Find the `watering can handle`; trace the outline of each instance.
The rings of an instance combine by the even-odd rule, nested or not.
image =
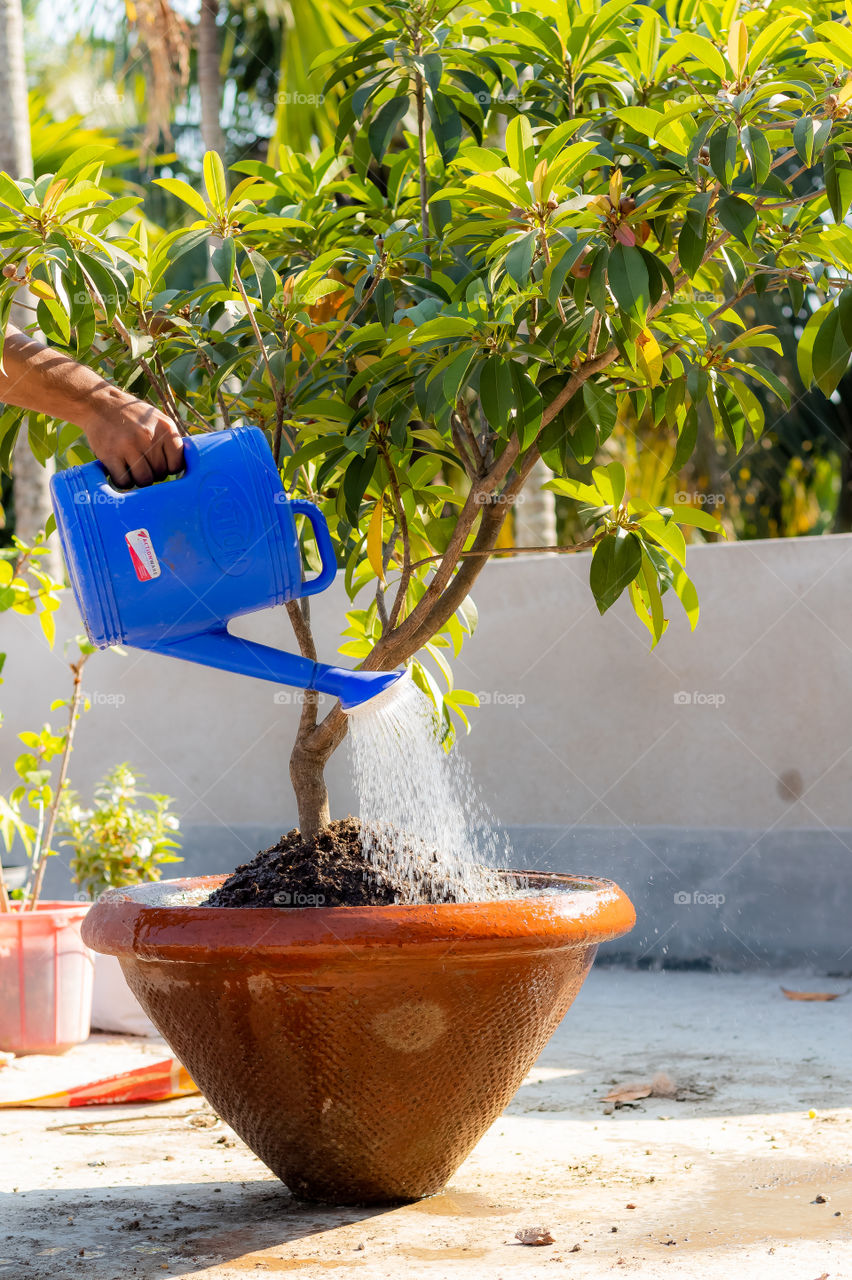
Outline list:
[[[291,499],[288,504],[293,514],[303,514],[311,524],[321,559],[321,568],[317,576],[303,583],[300,593],[303,596],[313,595],[324,590],[333,583],[337,572],[337,564],[334,549],[329,531],[323,515],[313,503],[302,499]]]

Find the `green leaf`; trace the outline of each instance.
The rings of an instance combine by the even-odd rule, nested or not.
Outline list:
[[[783,355],[783,349],[779,338],[769,325],[764,325],[751,328],[739,333],[725,345],[725,350],[734,351],[749,348],[767,348],[779,355]]]
[[[443,61],[440,55],[437,51],[431,51],[423,57],[423,71],[424,77],[430,88],[433,93],[438,92],[443,70]]]
[[[649,603],[652,626],[651,630],[654,642],[652,650],[662,637],[667,627],[659,584],[657,568],[646,548],[641,547],[642,579]]]
[[[796,151],[803,164],[809,167],[814,163],[815,131],[815,119],[810,116],[802,116],[796,123],[793,130],[793,140]]]
[[[82,268],[84,275],[97,294],[99,302],[103,307],[107,323],[111,326],[119,305],[123,305],[127,296],[127,285],[123,277],[117,271],[109,269],[99,259],[81,250],[77,250],[78,265]]]
[[[275,295],[279,282],[277,274],[264,256],[255,250],[248,250],[248,256],[255,273],[263,306],[268,307]]]
[[[511,367],[516,412],[515,425],[519,438],[522,452],[526,450],[534,441],[541,427],[543,408],[542,396],[526,372],[518,363],[513,361]]]
[[[771,163],[771,151],[764,132],[759,126],[744,126],[741,132],[741,139],[743,147],[749,161],[753,185],[758,189],[762,186],[769,174]]]
[[[586,249],[586,241],[581,240],[571,245],[545,269],[542,279],[544,291],[550,305],[554,308],[563,289],[568,273]]]
[[[606,507],[608,503],[604,497],[596,488],[575,479],[559,477],[545,483],[544,488],[595,507]]]
[[[830,397],[848,368],[850,353],[849,344],[844,336],[839,309],[835,308],[829,312],[820,325],[813,348],[813,380],[826,397]]]
[[[626,485],[626,475],[624,465],[618,461],[614,461],[604,466],[595,467],[592,472],[593,477],[597,491],[605,498],[606,502],[614,508],[618,508],[623,501]]]
[[[825,317],[833,307],[833,301],[831,299],[811,315],[806,324],[797,349],[797,365],[800,376],[805,387],[809,387],[814,380],[813,365],[813,350],[820,328]]]
[[[837,223],[842,222],[852,203],[852,165],[843,146],[833,145],[826,149],[823,159],[826,193],[833,216]]]
[[[532,129],[528,117],[524,115],[518,115],[511,120],[506,129],[506,153],[510,165],[525,182],[532,180],[535,166],[535,155]]]
[[[440,340],[462,336],[469,336],[475,328],[475,323],[467,317],[447,315],[439,315],[423,322],[412,332],[407,342],[417,345],[430,341]]]
[[[693,454],[697,443],[698,423],[698,415],[696,407],[693,403],[686,411],[683,422],[679,427],[678,440],[675,456],[670,469],[670,475],[677,475]]]
[[[221,240],[220,246],[214,249],[211,254],[211,261],[215,271],[226,287],[230,289],[233,285],[233,280],[236,261],[236,242],[231,236]]]
[[[680,526],[684,524],[717,534],[723,537],[727,536],[724,527],[718,519],[705,511],[694,507],[686,503],[673,502],[672,507],[673,518]]]
[[[183,180],[174,178],[154,178],[154,183],[160,186],[189,206],[203,217],[207,217],[209,212],[208,207],[202,196]]]
[[[683,32],[678,37],[670,52],[669,61],[682,57],[682,52],[688,53],[697,61],[721,80],[726,79],[727,75],[727,70],[721,54],[715,46],[706,38],[693,32]]]
[[[617,397],[606,380],[596,382],[589,379],[582,386],[582,403],[585,414],[595,425],[598,442],[602,444],[608,439],[615,427],[618,413]]]
[[[699,604],[698,595],[694,585],[684,568],[676,563],[672,566],[673,580],[673,588],[684,609],[690,625],[690,629],[694,630],[699,620]]]
[[[590,379],[583,384],[582,399],[578,405],[582,416],[594,423],[597,443],[603,444],[613,432],[618,418],[618,400],[606,381],[595,382]]]
[[[689,221],[684,220],[678,240],[678,254],[680,262],[684,269],[691,278],[695,276],[701,267],[708,242],[707,232],[702,236],[697,235]]]
[[[829,22],[822,22],[815,26],[816,32],[832,47],[832,52],[837,56],[837,60],[842,61],[842,65],[852,66],[852,32],[845,26],[838,22],[833,21]]]
[[[70,341],[70,324],[68,316],[58,302],[50,299],[40,299],[37,305],[37,314],[39,326],[44,334],[63,345],[68,345]]]
[[[615,245],[610,253],[608,261],[608,278],[610,288],[620,309],[629,313],[644,323],[650,301],[650,289],[648,271],[645,261],[640,251],[634,247],[620,244]]]
[[[608,248],[602,246],[594,254],[591,260],[587,284],[589,298],[596,310],[602,314],[606,312],[608,300],[606,286],[609,252]]]
[[[14,181],[7,173],[0,171],[0,203],[20,213],[25,212],[27,201],[22,191]]]
[[[462,349],[454,356],[444,371],[442,378],[442,388],[448,404],[455,405],[461,385],[469,368],[474,355],[474,350],[468,347]]]
[[[399,96],[391,99],[382,105],[372,118],[368,131],[368,143],[372,154],[378,162],[382,161],[395,134],[399,124],[409,108],[409,100],[407,96]]]
[[[844,337],[848,344],[852,347],[852,288],[848,287],[841,292],[838,298],[838,310],[842,332]]]
[[[484,417],[493,430],[502,434],[507,433],[511,411],[514,407],[514,399],[512,375],[512,362],[504,360],[498,356],[492,355],[486,359],[480,374],[479,393]]]
[[[395,300],[393,286],[387,278],[383,277],[378,283],[373,295],[373,300],[376,307],[380,322],[387,331],[393,321],[395,306]]]
[[[737,151],[737,127],[733,122],[716,129],[710,138],[708,146],[711,168],[718,181],[726,188],[731,185],[735,171]]]
[[[646,535],[652,538],[680,563],[685,563],[686,550],[685,539],[679,527],[673,519],[666,519],[664,515],[655,510],[640,516],[638,522]]]
[[[462,122],[458,110],[450,97],[440,91],[431,95],[428,104],[434,134],[444,163],[449,164],[458,151],[462,138]]]
[[[636,578],[642,567],[642,545],[636,534],[619,527],[615,532],[606,534],[598,544],[592,557],[590,569],[590,584],[599,612],[603,615],[616,601],[630,582]]]
[[[798,15],[791,17],[787,16],[776,19],[761,30],[751,44],[747,64],[750,75],[754,75],[764,61],[774,58],[788,41],[798,22]]]
[[[346,516],[350,524],[354,527],[358,524],[360,508],[365,493],[374,473],[378,460],[378,452],[376,448],[370,448],[363,457],[353,456],[344,474],[343,481],[343,493]]]
[[[752,245],[758,224],[757,216],[751,205],[737,195],[725,195],[720,198],[718,205],[718,215],[722,226],[737,239],[748,246]]]
[[[507,273],[518,285],[522,286],[526,284],[528,280],[536,245],[537,231],[530,231],[523,234],[513,243],[506,256],[506,267]]]
[[[227,201],[227,183],[223,164],[219,155],[214,151],[207,151],[204,156],[202,167],[205,186],[209,201],[218,214],[224,212]]]
[[[726,384],[738,402],[754,438],[758,439],[762,433],[765,422],[764,410],[758,398],[746,383],[736,378],[728,378]]]

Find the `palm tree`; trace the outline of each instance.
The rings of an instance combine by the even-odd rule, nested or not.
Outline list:
[[[272,7],[279,23],[281,46],[275,119],[275,131],[270,143],[270,163],[276,163],[279,145],[283,143],[297,150],[307,150],[315,137],[322,146],[332,140],[336,113],[322,95],[325,72],[311,73],[310,68],[317,57],[337,45],[366,36],[371,26],[368,9],[360,10],[343,0],[279,0]],[[237,9],[242,8],[242,0],[233,0]]]
[[[201,113],[201,132],[204,151],[215,151],[224,155],[225,142],[221,124],[221,83],[220,72],[221,50],[218,22],[219,10],[219,0],[201,0],[198,27],[197,77]]]
[[[16,178],[30,176],[33,172],[23,30],[22,0],[0,0],[0,101],[4,104],[0,116],[0,169]],[[44,528],[51,511],[49,484],[53,463],[43,466],[36,460],[25,437],[19,437],[15,447],[13,463],[14,480],[15,532],[28,543]],[[21,328],[31,323],[34,299],[22,289],[11,313],[11,322]],[[55,564],[46,567],[55,571]]]

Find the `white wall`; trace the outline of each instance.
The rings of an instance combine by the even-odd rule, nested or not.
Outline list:
[[[625,599],[600,619],[588,587],[588,557],[526,557],[491,563],[474,591],[481,625],[456,665],[458,683],[490,696],[463,747],[498,816],[510,824],[772,828],[852,828],[852,742],[849,738],[852,676],[852,535],[693,548],[688,561],[701,598],[702,619],[692,635],[674,598],[669,631],[654,653]],[[144,771],[151,786],[176,796],[183,823],[290,826],[295,818],[286,765],[299,707],[275,702],[276,686],[133,651],[94,655],[83,682],[95,705],[80,723],[71,782],[85,793],[102,771],[125,758]],[[0,740],[0,786],[11,787],[16,732],[49,719],[49,702],[69,690],[61,640],[51,654],[32,620],[0,615],[0,648],[8,653],[0,702],[6,720]],[[333,661],[347,601],[337,586],[312,603],[321,658]],[[271,644],[292,645],[284,609],[244,621],[240,631]],[[345,746],[329,769],[334,811],[343,816],[354,804]],[[60,620],[66,635],[80,628],[71,606]],[[713,702],[674,703],[680,690]]]

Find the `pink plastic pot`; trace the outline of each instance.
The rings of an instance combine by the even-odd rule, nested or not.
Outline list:
[[[90,903],[40,902],[35,911],[21,911],[17,903],[11,913],[0,913],[0,1050],[22,1053],[54,1054],[63,1052],[86,1039],[90,1029],[94,956],[81,939],[81,926]]]

